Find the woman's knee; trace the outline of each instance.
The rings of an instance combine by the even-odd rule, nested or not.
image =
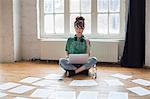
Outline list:
[[[59,62],[60,65],[66,63],[66,58],[61,58],[60,57]]]
[[[96,64],[97,62],[97,58],[95,57],[91,57],[90,59],[92,63]]]
[[[59,62],[66,60],[66,58],[61,58],[60,57]]]

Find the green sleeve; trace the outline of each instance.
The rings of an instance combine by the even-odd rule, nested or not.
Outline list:
[[[67,51],[68,53],[69,49],[70,43],[69,45],[70,38],[68,38],[66,45],[65,51]]]

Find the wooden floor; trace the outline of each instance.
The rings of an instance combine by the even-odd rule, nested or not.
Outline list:
[[[97,74],[98,76],[96,80],[98,84],[98,86],[90,87],[74,87],[68,86],[70,82],[74,79],[91,79],[91,77],[80,76],[76,76],[72,78],[65,78],[64,80],[60,81],[58,81],[59,85],[58,86],[54,86],[52,85],[49,87],[48,88],[53,90],[55,91],[59,90],[66,91],[71,90],[76,91],[76,95],[78,95],[80,91],[98,91],[99,93],[98,99],[107,99],[109,91],[113,91],[128,92],[129,96],[129,98],[127,99],[150,99],[150,95],[144,96],[139,96],[127,90],[126,88],[140,86],[142,87],[150,90],[150,87],[145,87],[131,82],[132,79],[141,78],[150,81],[150,69],[136,68],[128,68],[120,67],[112,65],[103,65],[99,64],[97,67]],[[65,72],[55,63],[37,62],[18,62],[16,63],[4,64],[0,64],[0,84],[8,82],[18,82],[23,79],[30,76],[37,77],[43,77],[51,73],[63,74]],[[126,85],[122,86],[116,87],[111,87],[107,85],[104,81],[106,79],[115,79],[109,75],[111,75],[115,73],[121,73],[134,76],[130,79],[126,80],[123,80],[119,79]],[[34,90],[31,91],[20,95],[18,95],[6,92],[9,90],[4,90],[6,91],[1,91],[6,93],[9,95],[5,98],[8,99],[12,99],[17,96],[29,97]]]

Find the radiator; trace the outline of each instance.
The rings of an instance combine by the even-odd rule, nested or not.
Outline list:
[[[106,40],[98,41],[94,40],[96,41],[91,41],[91,56],[93,56],[97,58],[98,62],[118,62],[118,47],[119,43],[118,41],[110,40]],[[60,60],[58,59],[66,56],[65,50],[65,46],[66,42],[65,40],[63,41],[42,41],[41,43],[40,58],[42,60]]]

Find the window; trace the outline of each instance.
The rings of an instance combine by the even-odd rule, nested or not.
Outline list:
[[[43,29],[45,30],[41,31],[45,34],[43,35],[58,34],[64,34],[64,0],[42,0],[44,1],[43,3],[44,7],[43,11],[44,10],[42,14],[43,14],[42,17],[43,21],[42,19],[43,23],[44,21],[43,26],[44,24]]]
[[[38,4],[39,10],[38,8],[39,15],[38,19],[39,23],[39,28],[38,26],[40,37],[41,38],[52,38],[50,37],[63,38],[68,37],[68,35],[73,35],[75,34],[74,27],[74,22],[76,17],[79,16],[83,16],[85,19],[85,26],[84,35],[85,35],[91,38],[120,38],[124,37],[125,21],[125,0],[39,0]]]
[[[91,34],[91,0],[70,0],[70,5],[69,3],[70,7],[69,11],[70,21],[70,33],[74,33],[74,22],[76,17],[79,16],[83,16],[85,19],[85,24],[86,26],[85,27],[84,34]]]
[[[97,17],[98,21],[98,26],[97,30],[98,28],[98,33],[101,34],[101,33],[106,34],[119,34],[120,30],[120,0],[98,0],[97,7],[98,7],[97,11],[98,9],[97,13],[98,19]]]

